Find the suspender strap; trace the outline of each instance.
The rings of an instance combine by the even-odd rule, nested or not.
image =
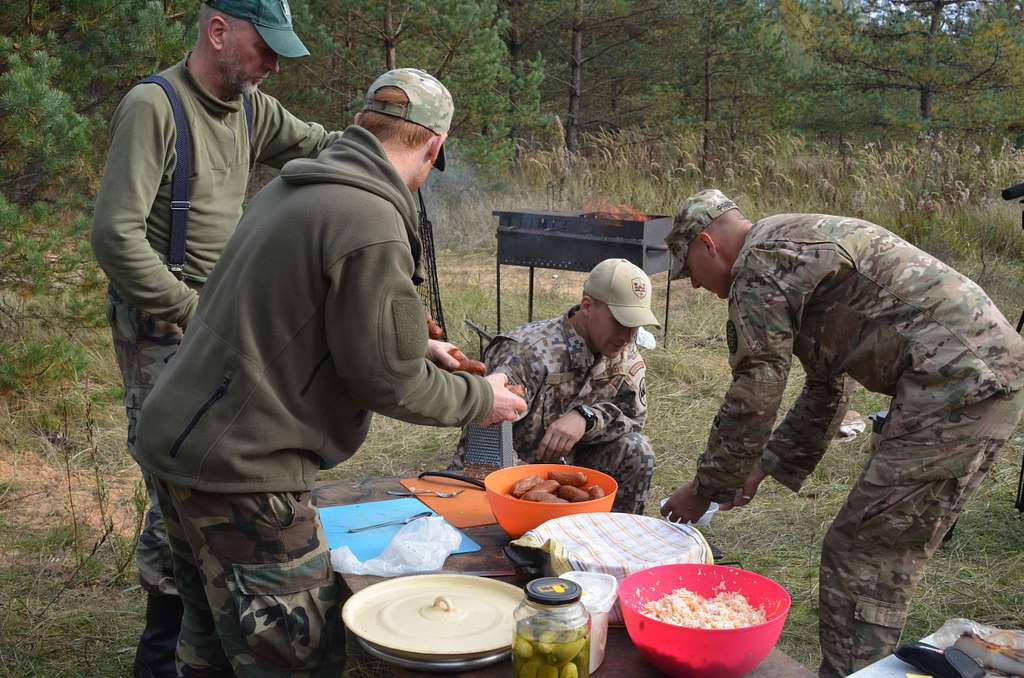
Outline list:
[[[176,277],[181,278],[185,260],[188,212],[191,206],[189,198],[189,184],[191,157],[191,150],[189,130],[179,97],[170,82],[161,76],[152,75],[141,82],[156,84],[162,88],[169,100],[175,125],[175,143],[176,161],[172,176],[170,211],[170,240],[168,256],[168,268]],[[247,135],[251,147],[252,132],[254,115],[250,98],[247,94],[243,94],[242,103],[246,119]]]
[[[249,94],[243,92],[242,97],[242,106],[245,114],[247,127],[247,132],[251,148],[251,141],[252,137],[254,113],[253,112],[252,105]]]
[[[154,74],[141,82],[157,84],[163,89],[170,102],[176,131],[175,140],[176,162],[172,177],[170,211],[170,242],[168,256],[168,263],[170,271],[180,278],[185,260],[188,209],[192,206],[189,200],[189,184],[191,155],[189,131],[180,101],[172,85],[165,78]]]

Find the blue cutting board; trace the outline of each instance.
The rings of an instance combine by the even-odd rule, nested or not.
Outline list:
[[[402,519],[429,509],[415,497],[401,499],[319,508],[320,517],[330,548],[334,549],[344,545],[349,547],[357,558],[362,561],[377,557],[400,529],[401,525],[383,527],[356,533],[348,533],[347,529],[395,520]],[[479,551],[481,547],[460,531],[462,542],[453,554],[467,553]]]

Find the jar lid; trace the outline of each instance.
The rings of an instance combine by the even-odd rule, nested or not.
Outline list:
[[[545,605],[563,605],[579,601],[583,589],[575,582],[565,579],[554,577],[547,577],[534,580],[528,583],[525,589],[528,600]]]

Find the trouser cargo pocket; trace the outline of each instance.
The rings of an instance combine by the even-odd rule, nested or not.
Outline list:
[[[331,568],[328,551],[318,551],[293,561],[273,564],[234,564],[233,572],[236,586],[231,587],[242,633],[255,660],[269,667],[296,670],[316,669],[329,656],[332,643],[341,641],[333,637],[340,626],[337,622],[339,594],[337,581]]]

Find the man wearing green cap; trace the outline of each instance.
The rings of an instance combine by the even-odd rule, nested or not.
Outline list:
[[[651,310],[652,286],[644,271],[625,259],[607,259],[596,265],[585,281],[581,301],[561,316],[528,324],[498,335],[486,348],[484,358],[489,372],[508,374],[509,382],[524,387],[529,410],[513,427],[514,448],[521,459],[529,463],[557,463],[561,457],[570,463],[598,470],[613,476],[619,485],[613,510],[642,514],[655,465],[655,456],[649,439],[641,433],[646,417],[646,367],[634,341],[639,328],[646,325],[661,326]],[[468,433],[463,434],[450,466],[455,471],[464,468]]]
[[[337,677],[343,665],[344,643],[339,611],[341,589],[331,568],[328,547],[311,492],[319,471],[334,467],[355,453],[366,437],[373,412],[421,425],[448,426],[509,421],[527,408],[525,402],[505,388],[505,375],[479,376],[444,371],[435,363],[452,364],[447,342],[428,341],[424,308],[415,288],[423,279],[417,208],[413,197],[439,159],[454,111],[451,95],[437,79],[417,69],[398,69],[381,75],[368,89],[366,105],[352,126],[314,158],[293,160],[253,198],[209,278],[181,346],[144,405],[138,441],[139,463],[154,478],[169,537],[177,585],[186,606],[177,657],[184,675],[257,677],[293,675]]]
[[[844,379],[847,374],[870,390],[893,397],[882,438],[824,538],[820,567],[819,620],[823,678],[845,677],[889,653],[898,643],[913,589],[921,579],[924,568],[1019,421],[1024,403],[1024,342],[976,283],[881,227],[859,219],[816,214],[780,214],[752,223],[718,190],[705,190],[689,198],[683,205],[666,240],[674,256],[673,277],[689,276],[694,288],[704,287],[730,303],[726,335],[734,379],[717,414],[694,480],[676,491],[661,510],[670,519],[697,520],[713,500],[731,507],[749,503],[768,474],[796,493],[821,460],[842,416]],[[794,355],[807,373],[803,391],[781,424],[772,431]]]
[[[92,232],[92,247],[110,282],[107,304],[116,357],[122,373],[128,422],[128,450],[134,459],[139,412],[155,380],[177,347],[183,331],[194,313],[201,289],[239,219],[252,166],[257,162],[278,168],[292,158],[314,156],[335,137],[320,126],[296,119],[275,99],[257,89],[265,77],[278,71],[279,57],[300,57],[309,53],[294,32],[286,0],[213,0],[200,6],[197,43],[185,59],[160,74],[179,97],[191,148],[181,155],[190,163],[189,175],[182,182],[188,189],[186,205],[180,267],[171,262],[172,189],[179,155],[176,125],[167,94],[155,83],[140,84],[128,91],[111,120],[110,147],[105,174],[97,197]],[[152,485],[147,479],[149,506],[136,554],[141,584],[148,594],[146,623],[135,661],[135,676],[175,676],[173,655],[182,609],[174,583],[166,537]],[[242,104],[245,96],[252,115],[251,128]]]

